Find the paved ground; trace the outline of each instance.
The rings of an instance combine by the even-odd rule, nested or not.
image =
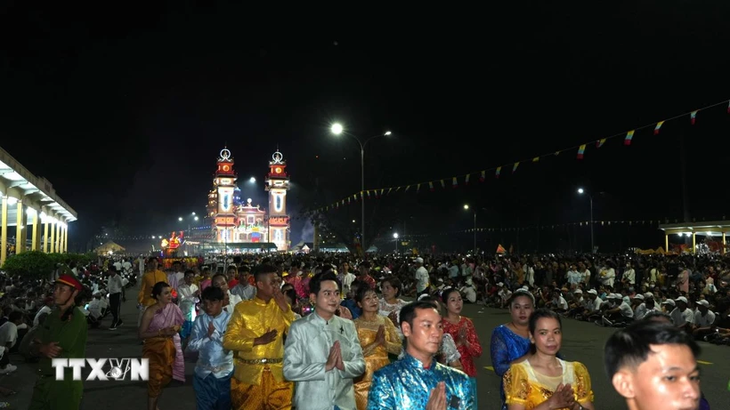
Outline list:
[[[625,405],[609,384],[602,365],[602,346],[614,329],[598,327],[588,323],[565,320],[564,327],[563,353],[568,360],[576,360],[585,364],[591,374],[597,409],[624,409]],[[485,353],[478,362],[479,374],[479,397],[480,409],[499,409],[499,380],[487,366],[491,366],[489,354],[489,342],[492,328],[508,320],[508,312],[494,309],[484,309],[477,306],[467,306],[464,313],[474,319]],[[89,330],[87,357],[141,357],[141,346],[136,334],[137,313],[133,297],[123,305],[123,320],[127,323],[117,331],[102,329]],[[146,409],[146,384],[142,382],[97,382],[86,382],[83,409]],[[726,360],[730,347],[702,343],[703,390],[713,408],[723,408],[728,399],[727,385],[730,372],[730,362]],[[21,363],[19,357],[12,357],[12,361],[20,367],[14,374],[0,379],[0,385],[15,389],[19,394],[6,398],[0,397],[0,407],[15,409],[26,409],[31,398],[35,367],[31,364]],[[186,371],[189,380],[184,384],[175,381],[165,389],[160,404],[160,409],[195,410],[195,399],[191,376],[195,364],[187,362]]]

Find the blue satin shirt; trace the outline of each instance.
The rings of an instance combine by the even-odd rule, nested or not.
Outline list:
[[[400,409],[398,410],[425,410],[432,389],[436,387],[438,383],[444,381],[446,386],[447,406],[453,401],[458,401],[458,407],[452,408],[462,410],[474,410],[474,401],[475,393],[468,376],[460,371],[433,361],[429,368],[425,368],[421,362],[406,353],[404,358],[382,368],[375,372],[368,397],[368,410]]]

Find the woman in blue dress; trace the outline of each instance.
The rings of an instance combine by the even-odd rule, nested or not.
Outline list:
[[[491,338],[490,354],[494,370],[501,380],[504,374],[510,367],[510,363],[528,353],[530,349],[529,329],[528,325],[530,316],[535,308],[535,299],[531,292],[524,289],[519,289],[512,294],[508,301],[508,307],[511,317],[511,321],[494,329]],[[504,390],[500,380],[500,395],[503,409],[506,409]]]

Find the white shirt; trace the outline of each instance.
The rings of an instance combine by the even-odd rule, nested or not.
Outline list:
[[[49,307],[44,305],[37,313],[34,318],[33,325],[34,328],[40,324],[40,317],[44,314],[48,314],[53,310]]]
[[[6,346],[9,342],[11,345],[11,349],[15,345],[18,336],[17,327],[15,323],[8,321],[3,324],[0,328],[0,346]]]
[[[123,288],[123,283],[120,275],[117,273],[108,277],[107,284],[107,289],[109,294],[121,293]]]
[[[682,326],[688,323],[694,323],[694,312],[688,308],[687,308],[682,312],[676,307],[671,311],[670,315],[672,319],[675,326]]]
[[[415,277],[417,281],[416,291],[420,293],[427,289],[429,285],[429,278],[428,271],[422,266],[417,269],[415,273]]]
[[[228,292],[229,299],[229,303],[228,305],[223,307],[223,309],[232,314],[235,308],[236,304],[237,304],[242,301],[241,297],[235,294],[231,294],[230,289]]]
[[[710,310],[703,316],[699,310],[699,309],[694,312],[694,324],[700,327],[710,327],[714,322],[716,317],[714,312]]]
[[[623,279],[627,281],[632,285],[636,284],[635,283],[635,271],[632,267],[632,269],[629,269],[623,273]]]
[[[629,303],[628,303],[624,301],[619,305],[620,312],[623,317],[629,318],[633,318],[634,316],[634,312]]]

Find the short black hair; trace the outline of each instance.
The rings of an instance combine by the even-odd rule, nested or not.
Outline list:
[[[218,301],[223,301],[224,297],[223,291],[219,287],[208,286],[202,291],[201,296],[201,300]]]
[[[535,334],[537,321],[542,318],[551,318],[557,320],[558,324],[562,329],[562,321],[559,315],[555,312],[549,309],[541,308],[534,311],[531,315],[528,323],[529,331],[531,334]]]
[[[262,281],[264,276],[273,273],[279,273],[276,267],[272,265],[268,264],[262,264],[255,267],[253,273],[255,282]]]
[[[392,277],[387,277],[383,280],[381,282],[381,289],[383,284],[387,282],[388,283],[395,289],[397,289],[395,296],[398,297],[401,295],[402,285],[401,281],[396,277],[394,276],[390,276]]]
[[[341,283],[333,272],[329,271],[315,275],[310,281],[309,284],[310,294],[318,295],[318,294],[321,289],[321,283],[324,281],[332,281],[336,282],[339,290],[341,290]]]
[[[359,286],[356,293],[355,298],[354,298],[356,302],[362,302],[362,301],[367,293],[370,292],[376,293],[374,289],[373,289],[369,286]]]
[[[700,355],[700,348],[691,335],[673,325],[651,320],[641,320],[631,324],[625,328],[618,331],[609,338],[604,347],[604,364],[609,380],[622,368],[636,369],[641,363],[645,362],[652,351],[650,345],[664,345],[669,344],[689,346],[695,359]]]
[[[215,273],[211,278],[211,286],[215,281],[217,277],[222,277],[227,284],[228,280],[228,279],[226,275],[222,273]]]
[[[403,306],[400,311],[399,324],[402,328],[402,323],[408,323],[411,329],[413,325],[413,321],[416,316],[416,310],[423,309],[434,309],[440,314],[438,306],[434,302],[422,301],[416,301]]]

